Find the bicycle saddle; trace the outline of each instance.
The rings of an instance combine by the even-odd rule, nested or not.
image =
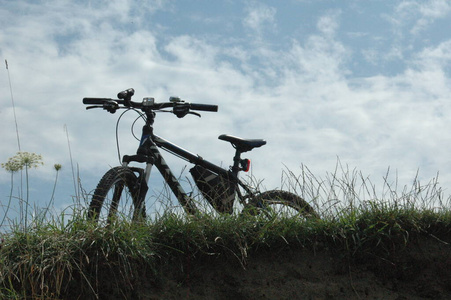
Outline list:
[[[218,139],[230,142],[233,146],[235,148],[239,151],[242,152],[246,152],[252,150],[253,148],[260,147],[266,144],[266,141],[262,139],[244,139],[237,137],[225,134],[223,134],[218,137]]]

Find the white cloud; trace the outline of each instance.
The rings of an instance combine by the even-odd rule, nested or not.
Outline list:
[[[321,33],[322,33],[327,36],[332,36],[330,35],[336,34],[335,33],[339,26],[338,20],[337,20],[341,12],[338,10],[339,11],[334,11],[327,14],[319,18],[318,23],[317,21],[317,26]]]
[[[451,2],[444,0],[431,0],[433,1],[423,2],[420,3],[418,9],[421,17],[420,18],[412,29],[411,32],[415,34],[422,30],[435,21],[435,20],[443,18],[451,12]]]
[[[422,1],[411,0],[407,1],[402,1],[395,9],[395,14],[391,20],[402,26],[409,24],[410,28],[410,34],[417,35],[431,24],[437,20],[446,17],[451,11],[451,3],[446,0],[438,0]],[[412,21],[413,25],[410,25]]]
[[[446,152],[451,145],[451,140],[442,134],[449,130],[451,114],[449,63],[450,41],[445,41],[424,49],[416,49],[412,60],[406,62],[409,67],[395,75],[381,75],[367,78],[355,78],[347,71],[356,51],[339,39],[340,24],[338,12],[315,17],[314,30],[304,40],[293,38],[291,45],[285,48],[273,48],[264,43],[242,43],[245,37],[231,39],[225,44],[191,33],[162,37],[157,24],[149,29],[143,26],[128,27],[131,19],[143,20],[133,14],[139,2],[115,1],[98,6],[68,3],[55,7],[53,1],[38,7],[18,0],[16,6],[30,13],[22,15],[4,7],[1,11],[0,54],[9,61],[19,124],[24,150],[40,153],[49,161],[69,165],[66,135],[63,125],[67,124],[74,157],[87,179],[93,174],[98,177],[109,165],[116,164],[114,129],[117,116],[101,111],[85,111],[81,101],[82,97],[113,97],[121,89],[135,87],[138,97],[154,96],[159,102],[174,94],[193,102],[219,104],[219,113],[204,113],[201,119],[190,117],[180,120],[169,114],[159,114],[155,126],[157,133],[210,160],[228,166],[234,151],[227,143],[216,139],[219,134],[228,133],[250,138],[267,138],[267,145],[248,154],[253,159],[255,175],[264,179],[268,188],[279,184],[283,163],[294,171],[303,163],[320,175],[334,168],[338,156],[343,161],[378,179],[390,165],[401,174],[403,180],[410,180],[419,166],[427,179],[438,171],[450,169],[451,162]],[[277,9],[254,2],[242,9],[248,14],[242,22],[264,42],[264,31],[276,29]],[[0,113],[0,130],[5,142],[0,145],[0,161],[4,162],[16,152],[14,122],[9,101],[5,101]],[[131,114],[124,118],[120,132],[122,153],[135,151],[136,143],[130,135],[128,126],[136,116]],[[2,95],[9,95],[9,87],[5,76],[0,84]],[[369,57],[382,57],[385,53],[373,49]],[[9,175],[1,171],[0,181],[9,183]],[[52,174],[51,164],[39,172]],[[445,181],[451,179],[451,174],[444,174]],[[431,11],[423,14],[434,16]],[[91,188],[97,183],[89,182]]]
[[[449,69],[451,65],[451,40],[443,42],[438,45],[433,47],[429,47],[424,49],[416,55],[416,59],[414,62],[422,68],[429,69],[429,68],[436,69]]]
[[[263,33],[268,30],[270,31],[276,29],[275,16],[277,11],[276,8],[268,6],[259,2],[252,1],[248,4],[247,9],[247,15],[243,21],[245,28],[249,28],[258,39],[262,38]]]

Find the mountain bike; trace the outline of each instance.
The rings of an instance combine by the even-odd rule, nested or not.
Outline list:
[[[122,156],[122,165],[114,167],[107,171],[98,184],[94,192],[89,206],[88,217],[97,222],[110,223],[114,220],[121,219],[135,220],[146,217],[145,201],[152,167],[156,167],[187,214],[197,214],[199,210],[192,195],[185,192],[180,182],[166,163],[159,149],[162,149],[194,165],[190,170],[191,174],[200,193],[214,210],[222,214],[232,214],[235,201],[239,202],[243,211],[253,214],[272,213],[288,209],[297,216],[305,218],[318,218],[317,213],[304,199],[290,192],[279,190],[272,190],[261,192],[257,189],[250,186],[237,177],[240,171],[248,172],[250,167],[250,159],[241,159],[241,154],[265,145],[266,141],[262,139],[247,139],[225,134],[220,135],[219,139],[230,143],[236,149],[232,165],[228,170],[216,165],[170,142],[154,133],[153,126],[157,112],[169,112],[180,118],[190,115],[201,116],[197,111],[218,112],[218,105],[190,103],[177,97],[170,97],[168,102],[157,103],[154,98],[147,97],[141,102],[135,102],[131,99],[135,92],[132,88],[118,93],[117,99],[107,98],[84,98],[83,103],[89,106],[85,109],[101,108],[113,114],[120,109],[136,111],[145,122],[136,154]],[[131,162],[145,164],[144,168],[130,166]]]

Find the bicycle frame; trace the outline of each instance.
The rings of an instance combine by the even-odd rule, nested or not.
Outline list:
[[[144,173],[141,169],[135,168],[131,168],[135,171],[139,173],[140,191],[140,203],[145,200],[152,166],[155,165],[174,194],[185,211],[192,214],[196,212],[196,208],[191,197],[185,191],[167,164],[158,148],[161,148],[193,164],[201,166],[215,173],[224,178],[231,180],[235,188],[239,200],[243,205],[245,197],[243,197],[238,187],[239,184],[248,195],[252,193],[248,186],[238,179],[238,174],[239,170],[238,165],[240,153],[237,151],[234,158],[234,164],[231,170],[227,170],[204,159],[200,156],[192,153],[154,134],[153,133],[153,125],[155,117],[155,112],[151,111],[146,111],[146,124],[143,126],[140,144],[136,155],[124,155],[122,162],[122,166],[128,166],[130,162],[135,162],[146,163],[146,167]]]
[[[197,111],[207,111],[214,112],[218,111],[218,105],[203,104],[186,102],[177,97],[170,97],[169,102],[155,103],[154,98],[144,98],[141,103],[131,101],[135,89],[128,89],[117,94],[118,99],[104,98],[83,98],[83,104],[91,105],[85,109],[101,108],[111,113],[123,108],[137,111],[145,121],[136,155],[124,155],[122,159],[122,166],[113,168],[106,173],[99,182],[93,195],[87,216],[98,222],[103,206],[108,212],[107,225],[118,212],[118,207],[124,188],[129,189],[125,196],[131,196],[133,200],[133,219],[145,216],[145,199],[148,189],[148,184],[152,167],[155,165],[185,211],[189,214],[196,214],[198,211],[191,196],[188,196],[160,153],[160,148],[195,165],[190,171],[199,190],[207,201],[211,204],[213,209],[220,213],[233,213],[233,201],[237,198],[244,209],[253,215],[260,213],[261,209],[270,213],[281,206],[280,212],[284,213],[285,208],[294,210],[294,214],[288,213],[292,216],[301,215],[306,218],[320,218],[314,209],[302,198],[295,194],[277,189],[262,192],[255,190],[238,179],[238,172],[249,170],[250,163],[249,159],[241,159],[241,154],[265,145],[266,141],[262,139],[243,139],[232,135],[222,134],[218,138],[231,144],[236,149],[233,164],[229,170],[220,167],[154,134],[153,128],[156,112],[163,111],[172,113],[181,119],[188,114],[201,115]],[[129,166],[130,162],[147,163],[145,168]],[[106,199],[111,200],[109,204],[104,203]],[[110,192],[114,193],[111,198]],[[166,108],[171,110],[162,110]]]

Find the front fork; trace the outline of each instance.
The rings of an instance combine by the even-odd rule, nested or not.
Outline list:
[[[131,167],[128,166],[130,161],[126,161],[129,156],[125,155],[123,159],[122,166],[128,168],[134,172],[134,173],[138,173],[137,180],[132,188],[132,193],[136,196],[133,199],[135,208],[134,217],[138,217],[140,216],[145,217],[146,215],[145,207],[144,202],[145,204],[145,199],[148,189],[148,183],[152,166],[152,163],[147,163],[145,170],[141,168]]]

